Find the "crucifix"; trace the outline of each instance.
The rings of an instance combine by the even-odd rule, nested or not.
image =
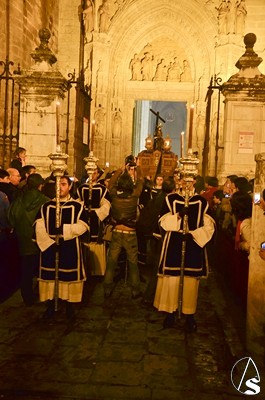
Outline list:
[[[159,125],[159,120],[160,120],[165,123],[166,122],[159,114],[159,112],[156,112],[150,108],[150,110],[155,116],[156,114],[156,127],[154,135],[154,150],[163,150],[164,146],[164,140],[163,138],[161,125]]]
[[[159,115],[159,111],[157,112],[156,112],[150,108],[150,110],[155,116],[156,114],[156,129],[158,126],[159,120],[160,120],[165,123],[166,121]]]

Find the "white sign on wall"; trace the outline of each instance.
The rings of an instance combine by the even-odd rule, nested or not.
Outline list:
[[[253,153],[254,137],[254,132],[239,132],[239,142],[238,153]]]

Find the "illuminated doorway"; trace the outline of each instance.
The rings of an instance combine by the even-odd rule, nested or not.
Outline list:
[[[164,138],[168,135],[172,141],[172,151],[180,157],[180,135],[183,130],[186,134],[187,118],[187,111],[186,102],[164,101],[136,100],[135,104],[134,113],[133,142],[133,154],[136,155],[141,151],[145,149],[145,140],[149,133],[152,138],[155,131],[157,118],[150,110],[151,109],[161,117],[166,122],[159,121],[162,125],[163,136]]]

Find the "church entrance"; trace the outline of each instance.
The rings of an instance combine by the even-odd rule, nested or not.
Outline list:
[[[188,136],[186,135],[187,117],[187,102],[163,101],[141,100],[136,100],[134,110],[133,139],[133,154],[137,155],[141,151],[145,149],[145,138],[149,135],[153,138],[157,123],[161,125],[164,139],[168,136],[170,137],[172,145],[171,151],[180,157],[180,140],[181,132],[185,132],[184,138]]]

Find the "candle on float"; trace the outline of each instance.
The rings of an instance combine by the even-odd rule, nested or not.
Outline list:
[[[181,134],[181,158],[185,157],[184,156],[184,131],[182,131]]]
[[[58,100],[56,103],[56,145],[59,146],[60,146],[60,103]]]
[[[189,130],[188,147],[188,149],[191,149],[192,147],[192,139],[193,123],[194,107],[194,105],[191,105],[190,110],[190,115]]]

